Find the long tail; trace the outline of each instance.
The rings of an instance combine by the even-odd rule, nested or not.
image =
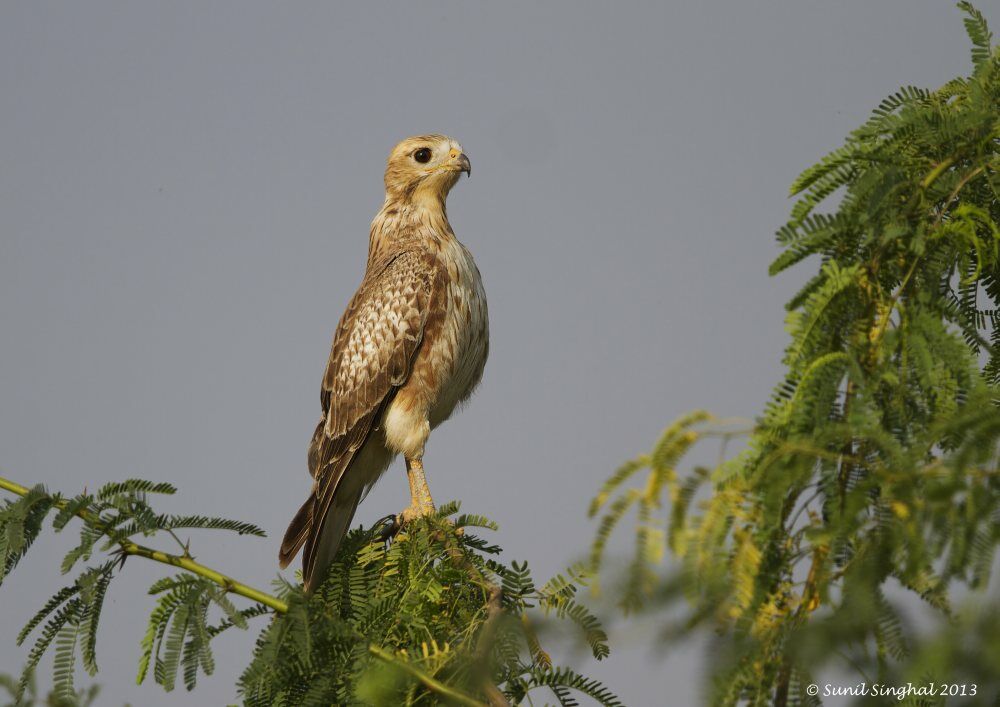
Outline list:
[[[303,562],[303,572],[305,583],[305,591],[309,593],[322,583],[342,541],[348,530],[362,496],[363,487],[355,490],[343,489],[335,496],[319,528],[315,527],[314,516],[318,500],[312,496],[302,505],[286,531],[279,553],[279,564],[282,569],[286,568],[304,545]]]
[[[339,488],[317,529],[315,521],[312,525],[312,531],[305,539],[303,554],[304,591],[309,594],[324,581],[340,545],[350,526],[363,493],[363,486]]]
[[[279,553],[279,565],[285,569],[301,548],[303,554],[303,574],[306,592],[310,593],[324,580],[366,489],[370,487],[389,463],[391,456],[381,446],[371,447],[365,444],[367,432],[361,436],[360,432],[369,428],[370,419],[366,419],[365,425],[357,428],[358,433],[338,439],[332,449],[327,449],[323,420],[316,428],[309,456],[311,476],[316,480],[313,492],[294,516],[284,536]]]
[[[312,523],[315,498],[311,495],[300,508],[292,520],[285,533],[279,552],[279,567],[285,569],[298,553],[308,536]]]

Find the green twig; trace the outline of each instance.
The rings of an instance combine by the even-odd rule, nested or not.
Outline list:
[[[371,643],[367,649],[375,657],[400,669],[418,680],[429,689],[441,695],[454,702],[471,707],[488,707],[485,703],[478,701],[462,692],[447,686],[421,670],[407,661],[400,660],[387,651]]]
[[[189,557],[162,552],[127,540],[119,540],[120,550],[124,555],[138,556],[168,565],[180,568],[216,583],[228,592],[240,595],[270,607],[276,612],[284,614],[288,609],[287,603],[271,595],[237,581],[211,568],[197,562]],[[27,495],[30,489],[0,476],[0,488],[21,496]],[[84,509],[75,514],[88,524],[97,527],[93,518]],[[66,501],[57,501],[57,507],[62,508],[66,505]]]

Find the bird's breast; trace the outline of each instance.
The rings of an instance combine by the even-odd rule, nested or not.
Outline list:
[[[435,393],[429,409],[429,419],[432,427],[448,418],[456,406],[469,397],[481,379],[488,353],[489,341],[488,313],[485,293],[480,273],[469,251],[460,242],[454,241],[443,247],[439,256],[443,265],[447,270],[447,287],[443,297],[440,326],[428,332],[420,357],[426,355],[427,361],[434,373]]]

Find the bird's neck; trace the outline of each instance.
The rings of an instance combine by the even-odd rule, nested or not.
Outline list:
[[[373,220],[370,233],[369,264],[379,259],[381,255],[407,245],[415,245],[430,248],[438,248],[447,241],[455,238],[447,217],[445,202],[445,195],[422,195],[418,191],[403,198],[387,194],[384,204]]]

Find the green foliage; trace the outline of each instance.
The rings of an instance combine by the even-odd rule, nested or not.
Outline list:
[[[57,533],[75,518],[82,521],[78,544],[63,558],[64,574],[82,562],[86,565],[73,583],[56,592],[25,625],[17,638],[19,644],[36,634],[21,680],[5,682],[17,705],[29,704],[34,672],[44,654],[53,653],[53,704],[75,704],[83,699],[74,682],[78,662],[93,676],[98,670],[96,647],[101,612],[108,589],[129,556],[143,556],[187,571],[157,580],[148,591],[156,598],[140,646],[138,683],[152,673],[154,681],[169,692],[181,680],[188,691],[195,688],[199,674],[214,672],[212,639],[232,627],[247,630],[253,617],[270,616],[257,641],[252,660],[237,687],[246,705],[433,704],[444,702],[476,705],[530,702],[530,694],[544,689],[563,705],[577,704],[573,694],[587,695],[605,706],[621,704],[604,686],[567,668],[554,667],[534,628],[549,616],[575,624],[597,660],[609,655],[608,639],[596,618],[576,597],[589,578],[579,565],[537,588],[525,563],[504,565],[495,558],[501,549],[472,532],[475,528],[496,529],[492,521],[476,515],[457,515],[458,504],[448,504],[435,516],[410,523],[400,534],[387,522],[349,533],[331,569],[328,581],[309,597],[297,586],[279,579],[277,597],[254,590],[195,562],[173,531],[179,528],[223,529],[243,534],[262,535],[256,526],[226,519],[156,514],[150,506],[146,494],[175,492],[170,485],[134,480],[104,486],[95,494],[65,499],[38,488],[27,490],[0,478],[0,485],[21,495],[0,509],[0,552],[11,569],[41,530],[48,514]],[[179,545],[181,554],[169,554],[136,544],[132,538],[166,533]],[[256,602],[238,609],[231,597],[233,592]],[[111,556],[88,564],[100,552]]]
[[[35,705],[45,705],[49,707],[89,707],[95,702],[100,690],[98,686],[91,686],[84,690],[80,690],[68,697],[60,696],[54,691],[50,692],[43,700],[38,694],[34,678],[29,676],[26,689],[20,688],[19,680],[6,674],[0,673],[0,691],[6,693],[7,698],[0,697],[0,707],[31,707]]]
[[[214,671],[214,661],[209,641],[223,629],[210,627],[208,612],[214,606],[222,610],[227,619],[225,627],[234,626],[247,629],[247,617],[236,609],[222,588],[209,580],[185,574],[159,580],[149,590],[150,595],[159,595],[141,643],[142,649],[137,680],[140,684],[145,679],[150,661],[154,664],[154,680],[168,691],[174,688],[178,670],[182,668],[185,687],[190,690],[195,688],[199,666],[207,675]],[[259,604],[247,611],[258,614],[263,612]]]
[[[225,529],[242,534],[263,535],[263,531],[251,524],[214,517],[161,515],[154,512],[148,502],[147,493],[174,494],[172,485],[138,480],[103,485],[96,494],[83,494],[67,499],[36,486],[14,500],[6,500],[0,511],[0,557],[4,558],[1,584],[43,529],[45,518],[51,515],[54,530],[61,533],[73,518],[81,519],[78,543],[64,557],[60,568],[65,575],[81,562],[87,563],[95,553],[110,555],[102,561],[84,568],[70,584],[56,592],[26,623],[16,638],[18,645],[37,633],[21,677],[11,691],[16,704],[25,699],[39,660],[52,648],[54,657],[53,698],[67,704],[81,699],[73,680],[78,660],[92,677],[97,673],[97,637],[106,593],[128,556],[146,550],[132,541],[137,536],[151,536],[159,532],[172,533],[177,528]],[[170,690],[178,665],[183,666],[185,685],[193,688],[199,668],[209,675],[213,668],[206,614],[209,602],[221,608],[232,623],[246,627],[246,623],[218,584],[193,575],[177,583],[191,589],[174,613],[167,613],[163,620],[173,622],[164,651],[175,660],[157,658],[157,681]],[[187,546],[181,546],[184,556],[162,554],[164,558],[180,562],[187,554]],[[159,593],[167,589],[162,581],[153,587]],[[143,661],[150,660],[149,650],[144,650]],[[163,612],[163,599],[155,610]]]
[[[603,486],[590,511],[601,518],[591,555],[596,565],[603,561],[610,536],[632,508],[638,515],[634,556],[619,599],[627,611],[684,598],[687,612],[667,633],[675,641],[697,627],[711,626],[717,633],[714,679],[713,704],[815,704],[803,689],[834,655],[846,660],[839,667],[885,681],[910,675],[945,680],[955,677],[960,651],[950,620],[956,584],[985,591],[1000,540],[1000,476],[996,465],[1000,434],[1000,173],[1000,54],[980,13],[962,2],[973,50],[973,73],[933,91],[907,87],[886,99],[841,147],[801,174],[791,188],[798,200],[777,236],[783,250],[771,267],[772,275],[811,258],[819,260],[817,272],[788,304],[786,372],[740,454],[709,469],[677,470],[683,454],[705,436],[731,437],[735,433],[699,412],[670,425],[651,453],[626,464]],[[898,599],[905,591],[922,598],[946,623],[937,640],[912,634],[900,614]],[[961,673],[979,682],[981,705],[999,696],[997,663],[977,661]],[[680,561],[676,577],[662,577],[658,561],[668,551]],[[839,199],[832,213],[817,210],[836,195]],[[992,627],[995,608],[979,616]],[[982,647],[995,656],[995,642]],[[629,486],[640,475],[642,487]]]
[[[40,487],[35,487],[16,502],[6,504],[0,511],[0,566],[0,587],[5,578],[17,565],[41,531],[45,516],[52,507],[53,501]]]
[[[525,629],[529,608],[538,607],[576,621],[590,640],[595,658],[608,655],[606,636],[586,609],[573,599],[584,578],[575,569],[570,578],[560,576],[537,589],[525,564],[502,565],[492,558],[499,550],[468,531],[473,524],[493,526],[483,518],[460,517],[452,525],[444,517],[452,508],[445,508],[438,516],[418,521],[387,543],[385,526],[349,533],[326,582],[315,594],[306,597],[298,586],[282,583],[279,594],[289,605],[288,613],[275,619],[259,638],[253,660],[238,683],[247,705],[321,705],[360,702],[379,704],[434,704],[442,697],[428,682],[435,681],[474,701],[488,701],[497,690],[518,703],[534,688],[548,686],[558,696],[560,690],[597,695],[603,704],[618,704],[599,684],[565,679],[569,673],[556,671]]]

